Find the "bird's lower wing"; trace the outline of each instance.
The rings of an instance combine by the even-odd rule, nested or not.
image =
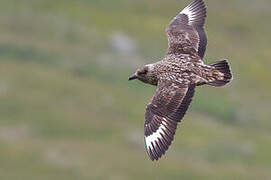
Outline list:
[[[158,160],[166,152],[173,141],[178,122],[180,122],[187,110],[193,97],[194,93],[195,86],[186,86],[178,84],[173,83],[167,80],[160,80],[155,94],[147,106],[145,116],[145,124],[144,128],[145,142],[145,146],[148,154],[151,160]]]

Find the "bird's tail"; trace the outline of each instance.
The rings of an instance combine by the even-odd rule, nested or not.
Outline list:
[[[207,84],[218,87],[223,86],[230,82],[232,79],[232,75],[229,63],[228,64],[227,60],[223,60],[221,61],[215,62],[209,65],[215,68],[213,71],[213,80],[207,83]]]

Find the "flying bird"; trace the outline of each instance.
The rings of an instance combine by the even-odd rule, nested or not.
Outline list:
[[[128,80],[137,79],[145,83],[157,86],[156,92],[146,107],[144,129],[144,137],[146,150],[149,156],[152,161],[157,160],[166,152],[173,141],[177,126],[184,116],[191,102],[196,86],[206,85],[205,84],[218,87],[223,86],[230,82],[232,78],[232,74],[227,60],[218,61],[208,65],[203,63],[203,58],[205,53],[207,42],[204,26],[206,15],[206,7],[203,0],[195,0],[186,7],[171,21],[166,30],[168,41],[168,48],[164,59],[152,64],[145,65],[137,70]]]

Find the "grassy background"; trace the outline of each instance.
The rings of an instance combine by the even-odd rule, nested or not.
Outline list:
[[[270,117],[271,95],[271,70],[270,31],[271,1],[263,0],[207,0],[208,16],[206,27],[209,42],[205,62],[209,63],[224,58],[229,59],[233,70],[234,80],[230,85],[224,88],[215,88],[206,86],[197,88],[193,103],[178,130],[173,144],[165,157],[155,164],[149,160],[145,151],[143,141],[143,128],[145,107],[156,88],[137,82],[128,82],[127,78],[139,66],[161,59],[165,53],[167,42],[164,31],[169,21],[189,2],[177,0],[164,1],[160,0],[112,0],[19,0],[0,1],[0,179],[6,180],[89,179],[108,180],[134,179],[271,179],[271,121]]]

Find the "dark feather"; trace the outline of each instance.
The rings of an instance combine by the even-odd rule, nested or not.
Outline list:
[[[207,45],[207,37],[203,27],[196,27],[196,29],[199,35],[200,39],[200,41],[198,50],[198,54],[203,60],[203,56],[204,57]]]

